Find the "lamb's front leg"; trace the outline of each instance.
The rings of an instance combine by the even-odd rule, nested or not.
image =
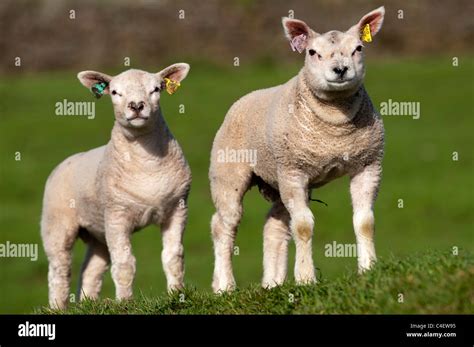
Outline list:
[[[365,167],[362,171],[351,177],[350,189],[351,193],[353,208],[353,224],[357,242],[358,260],[358,265],[359,273],[369,269],[376,260],[376,256],[374,242],[374,219],[373,206],[376,198],[381,177],[381,165],[376,163]]]
[[[314,217],[309,207],[308,186],[308,182],[304,175],[292,172],[279,175],[279,187],[281,198],[290,215],[290,228],[295,241],[296,251],[296,257],[294,273],[296,282],[302,284],[314,283],[316,281],[313,261],[312,256],[312,239],[314,223]]]
[[[167,285],[168,291],[178,290],[184,287],[184,257],[183,236],[187,218],[187,209],[184,198],[179,203],[175,210],[170,215],[161,225],[163,247],[161,259],[163,267],[167,280]]]
[[[112,212],[106,213],[106,240],[110,255],[112,264],[111,269],[112,277],[115,285],[116,293],[116,298],[120,300],[132,298],[133,291],[132,287],[136,268],[136,260],[132,253],[131,240],[131,236],[133,229],[130,223],[130,217],[127,218],[126,211]]]

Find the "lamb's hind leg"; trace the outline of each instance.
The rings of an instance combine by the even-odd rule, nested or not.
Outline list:
[[[81,301],[86,298],[97,299],[99,295],[102,285],[103,275],[108,269],[110,262],[110,256],[106,245],[94,239],[89,239],[87,242],[88,246],[85,258],[82,266],[78,290],[79,291],[78,295]]]
[[[217,176],[211,175],[211,191],[217,212],[213,215],[211,223],[212,235],[214,245],[215,261],[214,272],[212,286],[214,292],[223,292],[235,289],[235,281],[232,268],[232,255],[237,228],[242,215],[242,199],[250,184],[250,180],[251,176],[250,171],[246,173],[228,170],[228,171]]]
[[[264,229],[264,259],[263,263],[264,269],[262,284],[263,288],[271,288],[283,283],[287,275],[288,255],[288,246],[291,235],[289,227],[290,215],[281,201],[276,201],[268,214]]]

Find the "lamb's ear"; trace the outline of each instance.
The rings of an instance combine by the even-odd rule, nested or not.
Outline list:
[[[364,15],[358,23],[348,30],[352,32],[356,35],[359,35],[360,38],[363,39],[364,32],[364,28],[368,25],[370,29],[370,37],[374,36],[378,33],[382,26],[384,18],[385,10],[383,6],[382,6]]]
[[[282,23],[285,34],[290,43],[290,45],[293,51],[303,52],[307,46],[310,37],[315,34],[306,23],[300,20],[290,18],[286,17],[282,17]]]
[[[190,69],[190,65],[186,63],[177,63],[169,66],[157,73],[162,79],[167,78],[175,82],[180,82],[185,79]]]
[[[79,80],[86,88],[91,89],[96,88],[96,85],[99,84],[98,89],[101,94],[109,94],[109,84],[112,79],[112,77],[106,74],[100,72],[92,71],[81,71],[77,76]]]

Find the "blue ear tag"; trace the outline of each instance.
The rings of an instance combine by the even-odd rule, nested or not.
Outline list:
[[[104,95],[105,90],[108,85],[108,83],[104,82],[94,84],[91,88],[91,90],[95,97],[98,99],[102,96]]]

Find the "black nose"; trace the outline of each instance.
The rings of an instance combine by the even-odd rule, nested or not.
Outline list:
[[[332,69],[334,70],[333,71],[342,78],[346,72],[347,72],[348,68],[349,67],[345,66],[341,68],[336,67]]]
[[[144,103],[145,102],[141,101],[137,103],[133,102],[130,102],[128,106],[128,107],[136,113],[138,113],[144,109]]]

